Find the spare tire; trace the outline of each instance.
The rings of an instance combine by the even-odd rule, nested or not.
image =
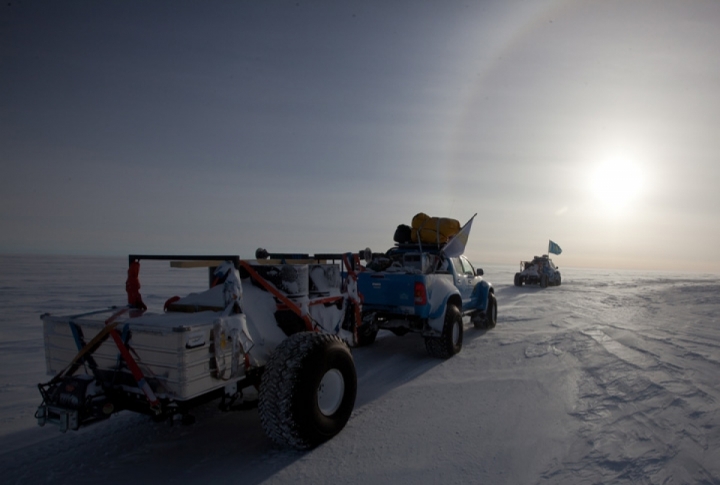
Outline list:
[[[411,227],[405,224],[401,224],[397,226],[397,227],[393,237],[394,242],[401,244],[403,244],[411,242]]]
[[[313,332],[301,332],[292,335],[283,341],[274,351],[265,367],[260,386],[258,408],[261,424],[266,434],[275,442],[283,446],[304,449],[312,448],[332,438],[344,428],[353,410],[357,389],[357,378],[353,359],[348,347],[338,336]]]

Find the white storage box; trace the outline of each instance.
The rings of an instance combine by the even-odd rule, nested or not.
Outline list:
[[[116,328],[119,334],[130,331],[129,342],[133,355],[146,378],[151,383],[158,397],[179,400],[187,400],[226,385],[228,381],[214,377],[211,365],[214,353],[211,349],[213,326],[220,314],[211,310],[195,313],[170,313],[156,314],[146,313],[136,318],[131,318],[125,313],[116,320],[120,322]],[[71,328],[71,321],[82,330],[83,342],[87,343],[105,327],[105,322],[116,310],[74,318],[43,315],[46,366],[49,374],[54,375],[63,370],[77,354],[79,350]],[[100,370],[112,370],[117,368],[120,350],[110,335],[92,355]],[[229,363],[232,358],[232,345],[212,345],[219,350],[219,356]],[[234,377],[231,381],[237,381],[242,375]],[[123,366],[124,372],[128,372],[127,367]],[[91,373],[89,367],[85,373]]]

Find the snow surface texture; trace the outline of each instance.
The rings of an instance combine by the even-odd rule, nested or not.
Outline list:
[[[352,350],[359,376],[357,406],[346,428],[337,437],[309,453],[276,448],[263,434],[256,410],[221,413],[214,402],[197,409],[195,425],[156,423],[144,416],[123,412],[100,424],[62,435],[54,426],[37,427],[32,416],[40,400],[35,384],[46,381],[40,314],[47,311],[65,313],[124,302],[125,259],[2,257],[0,332],[0,466],[2,483],[112,484],[116,483],[373,484],[490,483],[494,484],[689,483],[720,483],[720,276],[563,269],[562,287],[513,287],[514,267],[484,267],[487,279],[495,285],[499,308],[497,328],[477,331],[467,324],[463,352],[445,362],[427,356],[420,336],[399,337],[381,331],[374,345]],[[144,301],[156,311],[168,297],[203,290],[208,272],[155,266],[143,262],[140,277]],[[185,285],[189,275],[196,281]]]

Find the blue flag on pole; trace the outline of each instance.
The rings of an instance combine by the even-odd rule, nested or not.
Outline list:
[[[552,254],[560,255],[562,251],[562,250],[559,245],[551,240],[550,239],[549,244],[548,252]]]

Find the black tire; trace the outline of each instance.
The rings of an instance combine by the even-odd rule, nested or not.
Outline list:
[[[356,346],[367,346],[372,344],[375,340],[379,330],[375,324],[369,323],[365,323],[357,328],[357,335]]]
[[[561,284],[561,276],[558,272],[557,277],[557,286],[560,286]]]
[[[488,296],[488,307],[486,311],[485,328],[490,329],[495,328],[497,321],[497,301],[495,296],[492,292]]]
[[[542,274],[540,278],[540,286],[543,288],[547,288],[548,284],[548,278],[546,274]]]
[[[425,343],[428,354],[434,357],[446,359],[460,352],[462,348],[463,338],[463,326],[461,313],[457,307],[448,303],[446,311],[442,334],[440,337],[425,337]]]
[[[265,367],[259,390],[258,410],[262,426],[268,437],[282,446],[300,449],[310,449],[332,438],[344,428],[353,410],[357,391],[357,378],[353,358],[347,345],[337,336],[313,332],[301,332],[288,337],[275,349]]]
[[[514,285],[517,286],[522,286],[522,277],[521,273],[516,273],[514,277]]]

